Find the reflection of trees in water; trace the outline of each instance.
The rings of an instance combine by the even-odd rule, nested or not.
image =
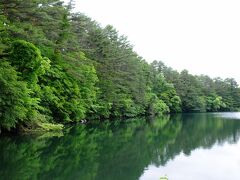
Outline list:
[[[0,176],[4,179],[82,179],[86,180],[91,179],[138,179],[149,164],[164,165],[168,160],[173,158],[181,152],[186,154],[190,154],[192,150],[200,147],[209,148],[216,143],[220,144],[226,141],[233,143],[237,142],[239,138],[240,121],[222,119],[211,114],[188,114],[174,116],[170,119],[166,117],[148,121],[148,123],[143,119],[133,120],[125,122],[118,121],[110,123],[103,123],[99,125],[76,126],[68,129],[64,136],[60,137],[39,138],[33,137],[2,138],[0,142]]]
[[[209,148],[216,143],[221,144],[225,142],[234,143],[238,141],[239,137],[240,121],[237,120],[225,119],[215,116],[212,114],[208,114],[205,113],[201,114],[191,114],[181,115],[174,117],[182,121],[182,129],[175,140],[179,143],[173,145],[171,148],[174,149],[171,151],[183,151],[186,155],[190,154],[192,150],[200,147],[205,148]]]

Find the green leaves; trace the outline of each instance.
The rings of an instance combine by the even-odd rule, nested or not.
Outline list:
[[[23,79],[31,84],[36,84],[38,80],[38,76],[42,75],[44,74],[46,70],[50,68],[50,60],[47,58],[43,58],[39,49],[32,44],[23,40],[17,40],[12,43],[12,46],[9,54],[9,61],[10,61],[12,65],[16,67],[17,71],[21,72],[22,77]]]
[[[41,85],[42,89],[40,93],[41,103],[40,103],[43,107],[47,108],[48,116],[52,117],[55,121],[60,122],[79,121],[85,117],[86,112],[86,108],[84,105],[83,100],[81,96],[80,88],[78,85],[77,81],[72,78],[58,66],[54,66],[48,71],[47,71],[46,75],[41,78]]]
[[[20,122],[22,122],[27,119],[29,112],[32,108],[33,103],[32,102],[30,95],[31,91],[27,88],[27,83],[19,80],[17,73],[13,67],[7,62],[1,60],[0,63],[0,129],[4,128],[9,130],[10,128],[15,127]]]
[[[1,127],[9,129],[18,125],[22,125],[34,127],[34,123],[75,122],[85,119],[99,119],[117,117],[126,118],[146,114],[154,115],[168,113],[199,111],[237,110],[240,106],[240,89],[234,79],[212,79],[206,76],[196,76],[189,74],[186,69],[180,73],[168,67],[162,62],[155,61],[150,65],[135,52],[126,37],[119,34],[117,30],[110,25],[103,27],[83,14],[70,12],[73,1],[67,7],[61,0],[37,0],[33,1],[3,0],[0,6],[1,13],[0,18],[0,59],[1,65],[0,80],[1,86],[0,107]]]

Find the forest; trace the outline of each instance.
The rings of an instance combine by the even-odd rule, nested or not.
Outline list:
[[[192,75],[186,70],[179,72],[166,65],[161,61],[155,60],[150,64],[133,50],[133,46],[124,35],[119,34],[117,30],[110,25],[103,27],[97,22],[82,13],[73,11],[74,1],[72,0],[67,4],[59,0],[0,0],[0,131],[21,130],[48,130],[61,129],[64,124],[78,122],[82,120],[86,121],[112,119],[123,119],[141,116],[152,116],[171,113],[194,112],[240,111],[240,89],[235,79],[231,78],[223,79],[219,77],[211,78],[206,75]]]

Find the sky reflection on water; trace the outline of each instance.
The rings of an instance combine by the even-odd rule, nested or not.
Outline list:
[[[152,180],[159,179],[159,177],[166,175],[168,176],[169,180],[204,180],[202,179],[211,180],[239,180],[240,176],[239,172],[240,168],[240,141],[238,141],[237,144],[231,144],[227,142],[222,145],[216,144],[210,149],[206,149],[200,148],[192,151],[190,155],[188,156],[183,153],[177,156],[172,160],[171,160],[164,166],[157,167],[153,165],[149,165],[145,170],[143,175],[139,178],[142,180]]]

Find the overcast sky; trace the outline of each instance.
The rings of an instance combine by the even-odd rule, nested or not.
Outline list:
[[[230,77],[234,77],[240,84],[240,1],[238,0],[76,0],[76,10],[85,14],[98,22],[103,26],[110,24],[114,26],[120,33],[126,35],[130,41],[134,46],[134,50],[141,56],[149,62],[156,60],[161,60],[166,64],[178,70],[186,69],[193,74],[206,74],[212,77],[219,76],[223,78]]]

